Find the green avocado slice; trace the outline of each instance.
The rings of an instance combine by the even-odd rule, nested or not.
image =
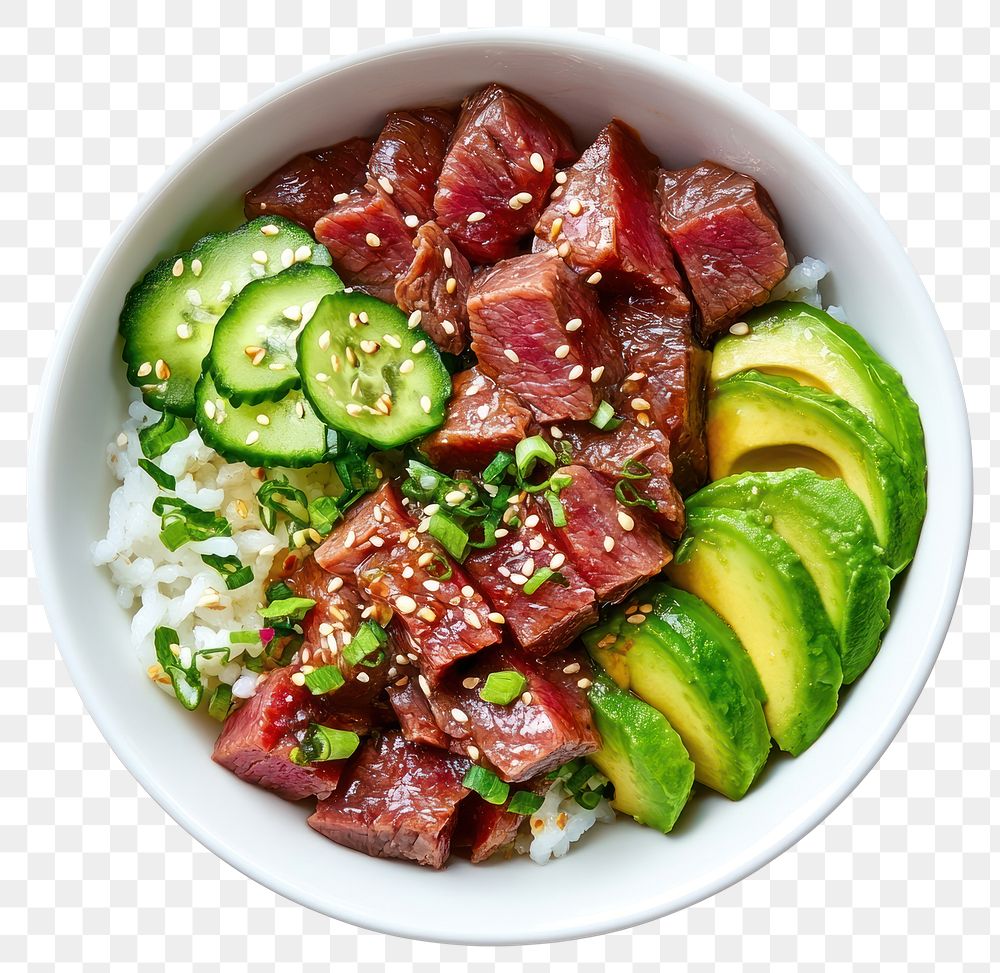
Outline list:
[[[689,798],[694,779],[694,766],[679,736],[661,713],[626,690],[621,689],[606,674],[597,673],[588,695],[595,723],[602,740],[602,748],[587,758],[614,784],[615,794],[612,804],[617,810],[630,815],[639,823],[665,833],[671,830]]]
[[[758,512],[764,524],[774,529],[798,555],[815,582],[827,613],[839,635],[840,654],[845,685],[856,680],[877,654],[881,633],[889,622],[888,602],[891,578],[869,518],[857,496],[839,479],[825,479],[808,469],[794,469],[773,473],[747,473],[715,481],[687,500],[690,505]]]
[[[715,345],[710,379],[716,384],[736,373],[750,369],[791,378],[802,384],[839,396],[864,414],[903,460],[914,478],[922,483],[926,475],[926,459],[923,434],[918,408],[908,393],[899,373],[881,358],[855,329],[821,310],[802,303],[774,303],[765,306],[745,320],[749,327],[747,335],[727,335]]]
[[[844,400],[785,378],[750,371],[735,374],[718,384],[710,401],[707,434],[711,476],[714,481],[741,472],[774,471],[796,467],[810,468],[825,478],[841,478],[864,504],[891,569],[897,574],[912,559],[927,503],[923,483],[915,480],[896,452],[859,411]]]
[[[696,779],[734,801],[744,795],[768,757],[771,744],[762,706],[764,695],[758,675],[733,631],[699,598],[660,582],[649,584],[608,615],[603,623],[582,636],[592,656],[623,689],[629,689],[664,715],[679,734],[694,763]]]
[[[687,530],[673,562],[666,569],[668,580],[703,600],[729,624],[749,655],[766,693],[764,712],[771,735],[780,748],[797,756],[816,740],[836,710],[842,675],[836,636],[812,578],[794,551],[778,534],[762,525],[758,517],[743,512],[695,506],[689,512]]]

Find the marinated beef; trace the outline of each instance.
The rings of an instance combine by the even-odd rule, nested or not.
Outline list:
[[[421,226],[413,243],[416,251],[408,268],[395,284],[395,302],[408,316],[419,310],[419,325],[441,350],[457,355],[464,351],[468,343],[468,320],[466,304],[473,273],[468,261],[436,223],[430,221]]]
[[[669,440],[674,482],[684,495],[695,492],[707,479],[707,456],[705,440],[705,403],[709,356],[693,339],[688,313],[680,313],[676,303],[666,291],[650,291],[630,297],[620,296],[606,303],[605,308],[611,330],[621,345],[628,373],[613,399],[623,414],[632,416],[640,426],[659,428]]]
[[[660,176],[661,224],[684,270],[700,314],[699,335],[706,343],[751,309],[765,302],[772,288],[787,274],[789,262],[779,229],[777,212],[765,190],[750,177],[713,162],[707,161],[696,166],[675,172],[663,171]]]
[[[371,177],[390,195],[403,216],[415,216],[414,224],[433,219],[433,201],[437,183],[455,120],[452,112],[438,108],[426,108],[410,111],[396,111],[388,113],[383,129],[374,145],[368,167]]]
[[[650,284],[668,291],[679,307],[687,304],[679,273],[665,238],[659,229],[657,187],[659,161],[647,150],[636,132],[616,118],[608,125],[574,165],[566,171],[567,180],[549,204],[536,226],[535,250],[557,249],[573,269],[586,277],[599,273],[602,288],[620,290]]]
[[[388,696],[404,737],[411,742],[447,749],[449,741],[435,721],[426,696],[418,686],[415,670],[410,676],[401,676],[388,686]]]
[[[550,111],[524,95],[493,83],[465,100],[441,173],[434,205],[438,221],[473,263],[486,263],[513,256],[540,216],[553,180],[556,166],[576,157],[568,127]]]
[[[480,654],[468,665],[455,670],[430,694],[429,702],[439,725],[451,739],[454,751],[472,755],[478,762],[492,767],[500,777],[511,782],[522,782],[552,770],[573,758],[594,752],[601,745],[593,726],[586,691],[589,670],[578,654],[554,653],[538,660],[508,647],[496,647]],[[483,701],[478,693],[489,673],[515,669],[528,680],[521,697],[506,706]]]
[[[337,203],[315,223],[314,235],[330,252],[333,266],[345,283],[381,300],[393,303],[396,282],[408,269],[413,259],[413,230],[406,226],[402,215],[390,196],[382,191],[372,191],[371,187],[353,191]]]
[[[486,467],[499,450],[511,451],[527,434],[533,417],[515,395],[500,386],[476,367],[452,376],[452,392],[444,425],[421,441],[420,448],[436,468],[449,472],[459,469],[478,471]]]
[[[614,488],[621,484],[621,490],[627,499],[639,499],[640,506],[655,505],[648,513],[663,532],[677,540],[684,530],[685,518],[683,502],[672,480],[673,472],[670,456],[670,444],[666,437],[656,428],[642,426],[627,420],[610,432],[601,431],[589,424],[575,423],[561,427],[562,439],[570,449],[573,463],[586,467]]]
[[[478,356],[480,370],[520,397],[530,407],[540,422],[549,423],[569,419],[591,419],[600,400],[603,388],[617,384],[623,376],[622,361],[593,290],[557,257],[530,254],[503,261],[474,279],[468,303],[473,352]]]
[[[214,761],[225,767],[244,780],[272,791],[289,800],[299,800],[312,795],[330,793],[336,786],[346,761],[329,761],[300,766],[290,760],[289,753],[299,743],[299,736],[313,722],[344,729],[353,728],[340,726],[327,698],[313,695],[309,689],[292,681],[293,668],[283,667],[272,671],[257,688],[256,694],[226,719],[212,756]]]
[[[310,826],[336,843],[379,857],[408,859],[434,868],[441,868],[449,856],[458,805],[468,793],[461,783],[470,763],[465,759],[442,750],[406,741],[400,733],[390,732],[365,742],[353,759],[336,792],[329,798],[319,801],[315,813],[307,820]]]
[[[540,655],[565,648],[585,629],[597,622],[596,598],[593,589],[581,578],[560,547],[554,530],[540,513],[540,507],[532,497],[515,512],[522,526],[513,528],[492,547],[472,552],[463,565],[492,606],[504,616],[506,629],[526,653]],[[547,568],[557,573],[529,594],[525,592],[536,572]]]
[[[316,222],[335,205],[333,197],[361,186],[365,180],[366,163],[373,147],[370,139],[352,138],[338,144],[298,155],[286,163],[246,193],[244,211],[248,220],[267,213],[284,217],[298,224],[311,233]]]
[[[567,554],[567,559],[594,590],[600,601],[618,601],[661,570],[671,559],[671,551],[640,506],[628,507],[619,503],[611,487],[583,466],[568,466],[558,471],[573,479],[560,493],[559,498],[565,511],[566,525],[558,530],[558,541]]]

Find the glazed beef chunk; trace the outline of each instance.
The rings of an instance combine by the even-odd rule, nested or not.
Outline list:
[[[566,174],[567,181],[549,204],[536,227],[536,251],[555,247],[573,269],[585,276],[599,273],[604,288],[622,289],[651,284],[669,291],[680,309],[688,304],[671,251],[658,225],[657,177],[660,165],[633,130],[617,119],[611,122]]]
[[[436,186],[455,121],[453,114],[445,109],[426,108],[409,111],[396,111],[388,113],[383,129],[374,145],[368,167],[372,179],[386,192],[391,194],[396,205],[404,217],[412,217],[413,225],[433,219],[433,202]]]
[[[330,700],[322,696],[316,697],[306,688],[292,681],[293,669],[287,667],[273,670],[258,687],[255,695],[227,718],[213,751],[213,760],[246,781],[268,789],[289,800],[299,800],[312,795],[327,794],[336,787],[345,761],[331,761],[300,766],[290,760],[289,753],[299,742],[299,735],[313,722],[344,729],[354,728],[339,725]]]
[[[541,254],[529,254],[501,262],[474,280],[468,303],[472,348],[478,357],[480,370],[520,397],[542,423],[572,419],[590,419],[601,399],[603,387],[615,385],[622,377],[622,361],[593,290],[558,258]]]
[[[388,696],[404,737],[408,741],[444,749],[448,749],[448,738],[438,726],[425,696],[419,686],[415,673],[411,675],[401,676],[388,686]]]
[[[315,223],[314,232],[316,239],[330,250],[333,267],[348,286],[355,287],[381,300],[393,303],[396,282],[408,269],[413,259],[413,231],[405,225],[402,215],[390,196],[380,190],[371,192],[368,188],[353,191],[340,200]]]
[[[274,214],[291,220],[312,233],[315,224],[334,204],[334,196],[351,191],[364,183],[366,162],[373,146],[369,139],[353,138],[329,147],[301,154],[290,160],[249,191],[245,198],[245,214],[248,220],[266,214]]]
[[[657,428],[643,426],[631,421],[625,421],[614,430],[608,432],[595,429],[591,424],[574,423],[561,428],[562,440],[570,450],[573,463],[583,466],[599,476],[614,489],[621,483],[621,490],[627,499],[639,499],[655,505],[648,513],[663,532],[677,540],[683,531],[685,522],[684,504],[672,480],[673,470],[670,458],[670,442]]]
[[[691,168],[660,174],[661,225],[681,263],[700,313],[699,335],[706,343],[745,313],[764,302],[772,288],[786,275],[790,263],[779,230],[777,213],[767,193],[751,178],[710,161]]]
[[[572,478],[572,482],[561,491],[559,496],[565,511],[566,525],[558,530],[558,540],[567,553],[567,558],[602,601],[618,601],[661,570],[671,559],[670,550],[641,507],[628,507],[619,503],[612,489],[601,479],[582,466],[560,468],[560,473]]]
[[[461,782],[470,764],[465,758],[441,750],[406,741],[400,733],[390,732],[365,742],[353,759],[336,793],[318,802],[316,812],[307,820],[310,826],[335,842],[377,857],[406,859],[440,869],[448,859],[458,806],[468,793]]]
[[[538,660],[510,648],[498,647],[480,654],[467,666],[455,671],[430,694],[429,701],[438,724],[452,740],[452,748],[492,767],[498,775],[510,782],[524,781],[552,770],[571,759],[594,752],[601,745],[592,725],[590,708],[586,696],[588,670],[577,654],[555,653]],[[478,693],[490,672],[517,670],[527,679],[524,695],[508,705],[484,702]]]
[[[512,451],[518,442],[527,436],[533,417],[516,396],[500,386],[476,367],[452,376],[452,392],[444,425],[421,441],[420,448],[436,468],[449,472],[460,469],[478,471],[486,467],[499,450]]]
[[[526,96],[493,83],[465,100],[442,170],[434,205],[438,221],[473,263],[489,263],[516,254],[523,238],[530,234],[545,205],[557,166],[576,157],[568,127],[547,109]]]
[[[707,479],[707,457],[704,426],[708,355],[694,340],[688,315],[676,313],[676,305],[667,292],[650,292],[617,297],[605,304],[609,326],[622,347],[628,373],[614,396],[615,403],[623,414],[632,416],[640,426],[659,428],[669,440],[674,482],[685,496],[695,492]]]
[[[464,351],[468,343],[468,328],[466,303],[473,272],[467,260],[436,223],[428,222],[418,229],[413,245],[416,249],[411,264],[395,284],[395,302],[408,316],[419,311],[418,324],[441,350],[457,355]]]
[[[504,616],[507,631],[527,653],[540,655],[565,648],[585,629],[597,621],[596,599],[594,591],[578,574],[557,542],[557,533],[542,516],[540,505],[532,498],[515,511],[522,526],[513,528],[492,547],[473,552],[466,560],[464,566],[493,607]],[[524,589],[533,587],[531,580],[535,573],[546,568],[556,571],[560,577],[548,580],[529,593]]]

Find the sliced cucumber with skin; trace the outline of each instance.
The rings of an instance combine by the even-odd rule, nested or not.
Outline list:
[[[329,267],[298,263],[274,276],[250,282],[235,298],[217,324],[207,364],[218,390],[234,404],[253,403],[279,399],[290,390],[300,386],[295,344],[299,331],[305,326],[324,295],[342,291],[344,286],[338,275]]]
[[[297,340],[298,366],[304,392],[319,416],[332,428],[366,440],[383,449],[398,446],[434,430],[443,423],[451,390],[450,376],[435,345],[420,328],[409,328],[407,317],[395,307],[357,292],[342,292],[324,297]]]
[[[125,342],[123,353],[129,383],[142,389],[145,402],[153,408],[184,416],[195,415],[195,387],[202,373],[204,360],[211,347],[216,324],[238,293],[252,280],[274,275],[298,262],[330,266],[330,254],[305,231],[284,218],[273,216],[257,218],[231,231],[207,235],[188,250],[162,261],[129,290],[120,318],[120,330]]]
[[[299,390],[292,390],[279,401],[237,406],[227,401],[218,391],[210,373],[205,373],[196,386],[195,423],[204,442],[230,462],[244,462],[252,466],[296,468],[313,465],[323,460],[327,450],[327,430]]]

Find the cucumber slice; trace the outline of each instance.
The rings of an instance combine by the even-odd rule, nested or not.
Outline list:
[[[196,386],[195,423],[204,442],[230,462],[244,462],[253,466],[276,467],[300,467],[313,465],[323,460],[327,450],[327,429],[298,390],[291,390],[281,401],[250,405],[235,406],[223,398],[216,387],[210,373],[205,373]]]
[[[409,328],[407,317],[395,307],[354,291],[325,296],[298,338],[298,365],[304,392],[318,414],[332,428],[365,439],[381,448],[393,448],[429,432],[443,424],[452,383],[435,345],[420,328]]]
[[[295,343],[299,331],[305,326],[323,296],[343,290],[343,283],[333,269],[309,264],[298,264],[274,276],[250,282],[234,299],[216,326],[207,364],[219,391],[235,405],[279,399],[290,390],[301,385],[295,365],[297,358]]]
[[[123,353],[129,383],[142,389],[145,402],[153,408],[184,416],[193,416],[195,407],[195,386],[201,376],[203,361],[210,349],[215,325],[236,295],[252,280],[276,274],[296,262],[330,266],[329,252],[295,224],[276,216],[257,218],[229,232],[207,235],[187,250],[158,264],[128,292],[120,318],[120,329],[125,341]]]

